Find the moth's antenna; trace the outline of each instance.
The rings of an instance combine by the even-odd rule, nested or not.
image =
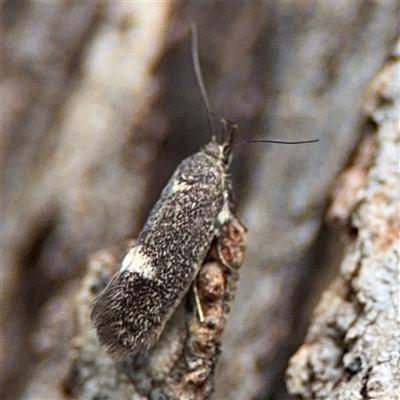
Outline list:
[[[260,143],[268,143],[287,144],[299,144],[312,143],[319,142],[319,139],[311,139],[313,140],[295,141],[286,141],[268,140],[249,140],[245,142],[248,143],[255,143],[253,142]]]
[[[200,90],[203,101],[206,108],[209,128],[212,135],[212,140],[216,139],[214,132],[211,118],[211,114],[210,105],[204,83],[201,71],[198,52],[198,42],[197,27],[196,23],[191,25],[192,39],[192,60],[194,69],[196,76],[198,86]]]

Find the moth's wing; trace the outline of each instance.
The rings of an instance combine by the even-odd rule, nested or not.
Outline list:
[[[134,353],[152,346],[160,335],[166,323],[191,285],[209,249],[215,233],[217,218],[223,204],[223,186],[224,176],[213,158],[199,152],[182,162],[167,185],[149,217],[138,238],[138,245],[130,250],[122,263],[121,270],[113,279],[94,304],[91,317],[95,325],[100,342],[112,353],[119,355]]]
[[[154,280],[145,279],[136,272],[125,270],[114,276],[103,292],[94,302],[91,315],[100,343],[112,354],[122,357],[151,347],[161,333],[169,314],[170,305],[162,287]]]

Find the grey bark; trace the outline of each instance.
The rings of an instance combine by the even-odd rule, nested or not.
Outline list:
[[[259,2],[155,2],[78,2],[36,3],[6,1],[2,3],[2,133],[2,296],[2,398],[15,399],[43,384],[43,376],[70,362],[70,340],[76,328],[69,322],[77,311],[72,300],[81,287],[84,260],[95,251],[122,243],[127,238],[136,236],[148,212],[176,165],[210,139],[191,63],[189,43],[189,23],[197,21],[200,35],[200,60],[214,112],[240,124],[240,141],[255,138],[290,140],[320,138],[320,144],[301,147],[252,145],[237,146],[232,175],[237,196],[238,213],[248,228],[248,250],[236,300],[224,337],[216,384],[215,399],[284,398],[282,378],[287,361],[304,334],[307,314],[330,265],[335,265],[338,248],[330,244],[331,234],[322,226],[330,183],[347,162],[359,138],[361,99],[367,83],[381,65],[398,31],[398,2],[317,2],[313,3]],[[56,373],[48,385],[59,388],[64,377]]]
[[[244,259],[244,229],[237,220],[225,225],[200,271],[195,284],[200,306],[196,309],[192,289],[168,322],[160,338],[154,347],[147,351],[119,360],[110,356],[101,348],[90,320],[90,314],[93,301],[119,267],[119,262],[133,243],[96,253],[88,260],[85,277],[79,282],[63,291],[42,313],[41,330],[36,333],[36,346],[45,362],[40,363],[25,391],[23,398],[28,400],[66,398],[89,399],[184,399],[208,399],[214,391],[214,377],[221,344],[221,336],[237,289],[238,273]],[[221,260],[216,254],[223,255]]]
[[[383,69],[371,83],[364,105],[365,113],[376,125],[376,131],[365,136],[353,164],[342,173],[333,193],[333,202],[328,213],[329,219],[341,226],[345,249],[339,275],[332,284],[323,294],[303,345],[290,360],[287,383],[290,391],[307,399],[329,399],[352,400],[375,399],[395,400],[400,398],[400,268],[399,245],[400,223],[399,207],[400,195],[400,130],[399,121],[400,99],[400,40],[390,59]]]

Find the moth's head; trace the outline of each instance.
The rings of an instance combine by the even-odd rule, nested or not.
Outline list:
[[[220,120],[222,126],[221,133],[221,139],[219,143],[217,139],[214,134],[211,141],[205,146],[204,150],[206,154],[210,155],[220,161],[226,170],[229,168],[232,158],[232,153],[234,137],[237,132],[238,128],[236,124],[229,121],[225,119]]]
[[[204,151],[206,154],[211,156],[221,163],[224,169],[228,170],[232,157],[232,153],[228,150],[224,144],[220,144],[213,138],[214,139],[210,142],[204,147]]]

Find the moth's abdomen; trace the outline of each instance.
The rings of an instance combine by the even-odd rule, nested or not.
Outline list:
[[[196,275],[211,245],[217,225],[217,219],[224,202],[223,191],[225,175],[219,161],[206,154],[200,152],[183,161],[168,183],[139,236],[137,245],[130,250],[123,260],[120,272],[113,278],[104,291],[95,301],[91,315],[100,341],[112,353],[122,356],[148,348],[155,342],[161,333],[165,324],[187,291]]]

